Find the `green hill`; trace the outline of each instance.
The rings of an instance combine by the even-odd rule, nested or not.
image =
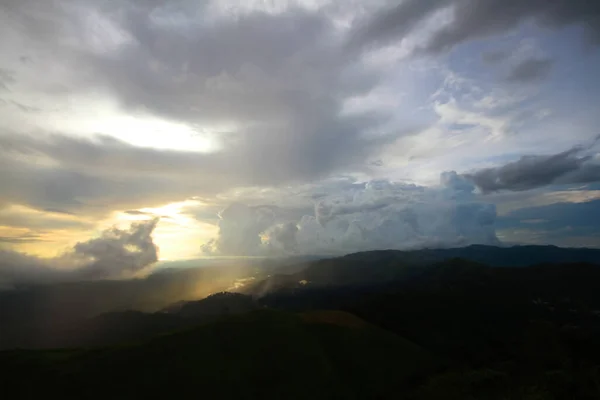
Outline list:
[[[223,318],[215,322],[138,343],[88,350],[21,350],[0,352],[1,385],[4,391],[28,398],[53,394],[82,398],[139,398],[165,396],[170,398],[253,399],[268,399],[395,398],[398,392],[412,385],[414,378],[432,370],[435,364],[427,352],[410,342],[343,312],[327,312],[299,314],[262,310]]]

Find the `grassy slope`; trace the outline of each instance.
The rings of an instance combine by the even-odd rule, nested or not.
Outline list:
[[[15,351],[0,353],[0,369],[7,372],[0,377],[2,389],[18,389],[23,397],[53,394],[76,395],[82,398],[136,398],[161,395],[182,398],[234,398],[271,399],[391,398],[410,382],[411,378],[433,367],[432,359],[419,347],[395,335],[362,322],[355,317],[340,312],[298,315],[272,311],[258,311],[225,318],[217,322],[184,331],[158,337],[145,342],[100,349],[40,351]]]

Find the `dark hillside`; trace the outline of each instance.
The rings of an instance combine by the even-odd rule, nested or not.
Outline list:
[[[378,398],[393,398],[398,391],[410,389],[414,378],[434,368],[431,357],[419,347],[390,333],[365,323],[360,326],[345,326],[313,318],[272,311],[260,311],[224,318],[213,323],[132,345],[103,348],[93,350],[13,351],[0,353],[0,367],[5,372],[1,377],[3,391],[15,391],[23,397],[45,396],[52,394],[83,398],[145,398],[149,396],[188,397],[193,394],[228,399],[285,399]],[[355,316],[341,316],[356,321]]]

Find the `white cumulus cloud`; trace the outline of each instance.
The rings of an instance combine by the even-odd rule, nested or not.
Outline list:
[[[252,207],[236,204],[227,208],[221,215],[219,237],[205,246],[203,250],[218,254],[250,255],[279,253],[312,254],[338,254],[371,249],[409,249],[429,247],[448,247],[475,244],[499,244],[495,231],[496,210],[494,205],[480,202],[473,193],[475,186],[453,171],[441,175],[441,184],[432,188],[383,180],[349,184],[344,189],[336,188],[336,192],[316,196],[313,214],[306,214],[297,220],[283,220],[286,213],[278,207]]]

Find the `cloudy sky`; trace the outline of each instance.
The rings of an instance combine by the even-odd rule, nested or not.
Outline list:
[[[368,249],[455,246],[471,244],[529,243],[600,247],[600,112],[600,5],[587,0],[406,0],[402,1],[314,0],[0,0],[0,248],[4,255],[1,269],[15,276],[25,270],[34,275],[67,265],[91,276],[111,276],[143,269],[156,261],[213,256],[251,256],[299,254],[336,254]]]

